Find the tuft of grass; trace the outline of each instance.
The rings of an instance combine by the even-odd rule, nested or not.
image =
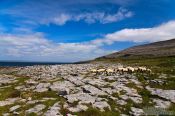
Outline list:
[[[151,106],[154,105],[150,103],[152,95],[151,94],[149,90],[148,92],[148,90],[144,88],[145,89],[143,89],[138,92],[142,97],[143,101],[140,105],[142,108],[147,106]]]

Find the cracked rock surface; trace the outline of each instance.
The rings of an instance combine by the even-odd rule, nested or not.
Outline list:
[[[162,84],[167,84],[165,80],[174,75],[169,75],[169,77],[165,74],[154,75],[147,72],[113,72],[108,74],[104,73],[106,72],[94,73],[90,70],[94,69],[98,69],[102,71],[108,69],[116,69],[123,65],[113,64],[66,64],[62,65],[57,65],[16,67],[12,68],[6,72],[4,68],[0,70],[0,113],[3,115],[27,115],[50,116],[75,116],[73,115],[80,116],[78,115],[85,116],[106,116],[110,115],[117,116],[123,116],[132,115],[137,116],[146,115],[146,112],[144,110],[145,107],[162,108],[167,109],[167,111],[171,111],[175,105],[175,90],[167,88],[168,89],[162,88]]]

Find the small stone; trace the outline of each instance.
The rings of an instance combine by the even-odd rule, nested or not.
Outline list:
[[[52,107],[48,108],[50,109],[43,115],[48,116],[61,116],[61,113],[59,112],[61,105],[60,107],[59,102],[55,103]]]
[[[10,108],[10,112],[12,112],[20,108],[22,106],[19,105],[15,105],[17,106],[14,106]]]
[[[33,91],[39,92],[43,92],[48,91],[48,87],[50,86],[50,83],[40,83],[35,87],[37,88]]]
[[[160,99],[153,99],[153,102],[156,103],[155,107],[160,108],[164,108],[165,109],[170,107],[171,103],[172,102],[162,100]]]
[[[135,116],[140,116],[144,115],[144,111],[141,109],[133,107],[131,107],[131,112],[130,113]]]
[[[111,109],[109,104],[105,101],[100,101],[102,102],[95,102],[93,105],[93,107],[101,109],[99,110],[101,111],[105,111],[104,108],[108,108],[110,110]]]
[[[27,114],[34,113],[38,113],[43,110],[46,106],[42,104],[39,104],[34,107],[26,111]]]

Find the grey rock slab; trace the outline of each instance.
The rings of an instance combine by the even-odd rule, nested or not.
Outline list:
[[[17,105],[12,107],[8,110],[11,112],[12,112],[20,108],[22,106],[19,105]]]
[[[126,101],[122,100],[117,100],[117,104],[122,105],[126,105],[128,103]]]
[[[61,107],[58,101],[57,103],[56,103],[51,107],[49,109],[44,115],[45,116],[62,116],[60,112],[59,111]]]
[[[46,106],[42,104],[39,104],[35,106],[34,107],[27,110],[26,109],[26,114],[35,113],[37,114],[45,108]]]
[[[85,111],[89,108],[85,105],[79,104],[75,107],[69,107],[68,110],[72,112],[76,112]]]
[[[13,104],[18,100],[21,98],[8,98],[10,99],[6,99],[5,101],[0,101],[0,106],[4,106]]]
[[[110,110],[111,109],[109,104],[105,101],[100,101],[102,102],[95,102],[93,105],[93,107],[101,109],[99,110],[101,111],[105,111],[104,108],[108,108]]]
[[[66,94],[70,94],[69,93],[70,90],[75,88],[75,85],[72,83],[68,81],[63,81],[61,82],[57,81],[59,82],[54,82],[53,85],[50,86],[50,88],[52,91],[63,92],[63,93],[66,92]]]
[[[83,90],[84,88],[85,92],[88,92],[93,95],[106,95],[108,94],[99,89],[93,86],[89,85],[85,85],[84,87],[83,85]]]
[[[76,93],[78,94],[74,94],[66,95],[65,97],[69,103],[72,103],[76,101],[80,101],[80,103],[94,103],[96,99],[96,97],[94,97],[86,93]]]
[[[165,109],[170,107],[171,103],[172,102],[162,100],[160,99],[153,99],[154,104],[155,102],[155,107],[160,108],[164,108]]]
[[[129,113],[135,116],[140,116],[144,115],[144,111],[141,109],[133,107],[131,107],[131,112]]]
[[[166,90],[154,88],[151,88],[148,86],[145,88],[150,91],[152,95],[158,95],[158,96],[166,99],[171,101],[171,102],[175,103],[175,90]]]
[[[48,87],[50,86],[50,83],[40,83],[35,87],[37,88],[33,91],[39,92],[43,92],[48,91]]]

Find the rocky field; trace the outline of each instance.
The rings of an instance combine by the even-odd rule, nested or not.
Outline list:
[[[0,115],[7,116],[11,116],[15,115],[24,116],[24,115],[31,116],[70,116],[74,115],[83,116],[124,116],[131,115],[136,116],[145,115],[150,113],[154,115],[162,114],[175,115],[175,75],[171,74],[162,73],[146,72],[116,72],[112,74],[108,75],[102,73],[96,74],[89,71],[93,69],[108,68],[116,68],[123,65],[115,64],[107,64],[74,64],[60,65],[40,66],[18,67],[0,67]]]

